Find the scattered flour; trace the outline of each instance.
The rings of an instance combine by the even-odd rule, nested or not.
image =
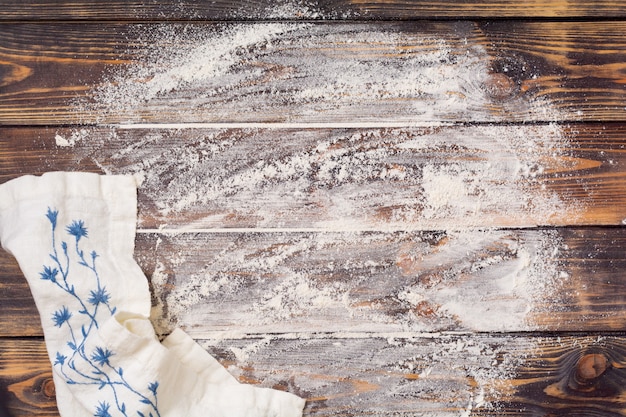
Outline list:
[[[263,17],[267,19],[285,19],[283,20],[292,19],[319,19],[327,16],[318,8],[316,2],[312,1],[288,1],[283,3],[279,2],[273,3],[271,8],[264,10]]]
[[[557,233],[546,231],[532,235],[527,235],[497,231],[452,232],[447,235],[445,245],[438,251],[425,253],[420,245],[402,249],[399,261],[403,274],[417,278],[415,284],[406,287],[398,295],[398,299],[412,306],[414,314],[431,320],[436,319],[444,324],[447,317],[457,321],[454,328],[483,331],[522,331],[535,330],[539,328],[533,321],[533,315],[539,313],[534,309],[545,309],[547,305],[559,305],[559,289],[566,278],[559,266],[558,257],[564,248]]]
[[[98,146],[95,138],[83,148],[106,172],[139,174],[142,178],[142,202],[158,214],[172,227],[198,228],[251,227],[297,228],[303,225],[328,230],[425,230],[495,226],[526,226],[551,224],[555,219],[576,218],[578,207],[566,202],[546,187],[547,172],[556,167],[549,162],[551,155],[558,155],[565,139],[555,125],[541,126],[484,126],[429,129],[386,129],[328,130],[218,129],[180,132],[175,130],[151,131],[140,137],[125,132],[106,137]]]
[[[322,409],[366,410],[368,415],[379,416],[399,415],[453,417],[476,414],[500,415],[506,410],[499,401],[511,394],[510,381],[516,377],[513,370],[522,365],[531,346],[520,343],[510,337],[475,335],[440,335],[431,339],[398,335],[343,334],[304,335],[284,333],[248,339],[205,340],[207,348],[222,351],[230,364],[229,371],[241,378],[259,381],[259,375],[263,375],[261,384],[268,387],[287,384],[306,393],[308,398],[324,398],[311,402],[309,411],[315,415],[318,407]]]
[[[446,232],[396,233],[264,233],[203,235],[183,234],[163,237],[166,246],[157,246],[159,257],[152,275],[161,333],[166,333],[176,324],[185,326],[198,337],[214,337],[214,332],[271,333],[309,331],[417,332],[458,331],[529,331],[542,329],[533,317],[548,312],[554,313],[565,297],[561,289],[569,277],[557,261],[566,249],[557,233],[552,231],[531,232],[486,230],[467,230]]]
[[[265,23],[200,26],[158,26],[144,29],[136,62],[115,72],[76,108],[98,116],[99,123],[154,121],[154,117],[191,122],[265,121],[270,122],[329,121],[337,120],[421,123],[431,128],[363,129],[314,131],[307,129],[155,129],[127,131],[113,127],[106,136],[83,142],[82,152],[109,173],[135,173],[145,177],[141,192],[165,219],[175,215],[185,219],[186,227],[230,227],[233,220],[248,219],[244,226],[265,227],[300,227],[304,224],[325,229],[447,229],[452,219],[455,227],[526,226],[549,224],[557,216],[576,216],[575,210],[546,188],[545,178],[555,167],[545,165],[563,156],[566,141],[558,124],[509,126],[489,125],[441,128],[442,123],[468,117],[481,121],[500,121],[508,106],[548,120],[559,119],[559,113],[544,102],[514,98],[502,104],[489,95],[489,57],[479,45],[451,36],[445,39],[399,32],[395,26],[327,25]],[[58,136],[58,145],[67,146],[77,142]],[[187,219],[190,212],[195,220],[192,226]]]
[[[490,57],[483,47],[459,36],[424,26],[423,33],[408,32],[396,24],[383,25],[283,23],[271,23],[212,25],[169,25],[142,27],[133,36],[138,39],[136,49],[130,52],[134,59],[133,64],[119,68],[84,100],[75,104],[97,119],[86,122],[114,123],[157,122],[159,116],[179,122],[221,122],[238,121],[271,122],[388,121],[412,123],[424,122],[433,124],[470,119],[483,122],[507,120],[509,113],[527,114],[529,119],[556,120],[560,116],[541,100],[528,101],[514,95],[505,101],[494,99],[490,89]],[[469,25],[455,28],[470,37],[473,28]]]
[[[77,130],[74,130],[70,133],[69,138],[67,138],[57,133],[55,136],[55,142],[58,147],[72,147],[78,142],[88,137],[89,135],[89,130],[85,128]]]
[[[498,122],[511,110],[529,113],[530,119],[559,120],[560,114],[547,103],[514,98],[503,103],[489,93],[489,57],[483,47],[465,39],[401,33],[394,26],[326,25],[265,23],[221,25],[141,27],[135,62],[115,72],[85,100],[75,103],[78,111],[99,116],[93,121],[111,126],[55,136],[58,147],[74,146],[78,155],[90,157],[107,173],[130,173],[141,176],[141,213],[179,228],[318,228],[324,233],[227,233],[163,236],[157,246],[170,242],[152,273],[157,328],[166,333],[174,324],[204,329],[198,337],[214,337],[205,329],[252,334],[284,334],[289,331],[410,332],[453,330],[494,331],[538,330],[532,315],[558,303],[560,285],[568,276],[557,261],[564,247],[556,231],[530,232],[482,229],[486,226],[546,225],[559,216],[575,216],[578,210],[545,186],[568,141],[558,124],[507,126],[444,126],[469,115],[481,122]],[[463,400],[461,416],[489,406],[506,390],[498,383],[513,377],[520,359],[489,345],[473,334],[453,340],[435,339],[430,353],[407,354],[414,346],[406,341],[383,353],[397,352],[396,369],[407,369],[419,376],[421,394],[449,389],[438,384],[441,373],[458,363],[460,378],[472,378],[473,384],[452,387]],[[424,128],[289,129],[257,128],[123,130],[115,124],[153,122],[160,116],[183,122],[322,122],[349,119],[355,123],[396,120],[428,126]],[[245,362],[274,341],[269,335],[252,344],[230,349],[236,360]],[[315,18],[316,10],[304,3],[275,10],[278,18],[289,13]],[[407,383],[392,393],[398,399],[416,387]],[[207,246],[203,256],[188,251],[204,242]],[[415,230],[444,230],[437,233]]]

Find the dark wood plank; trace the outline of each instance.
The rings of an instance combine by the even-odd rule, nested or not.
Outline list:
[[[0,132],[0,183],[24,175],[40,175],[49,171],[82,171],[102,173],[101,169],[97,167],[92,159],[82,157],[74,152],[69,152],[62,147],[57,147],[54,138],[58,129],[40,128],[20,128],[12,129],[2,128]]]
[[[147,257],[141,243],[138,258],[141,263],[151,259],[155,267],[144,265],[158,301],[157,316],[164,332],[173,324],[181,325],[200,338],[219,332],[242,332],[370,331],[391,332],[409,329],[413,331],[469,330],[490,331],[607,331],[624,330],[626,323],[622,272],[625,266],[626,232],[622,229],[569,229],[529,231],[423,233],[311,233],[187,234],[169,237],[155,235],[145,241],[154,241],[154,250]]]
[[[546,338],[539,341],[536,354],[524,359],[524,364],[517,369],[516,383],[517,391],[511,405],[514,410],[517,404],[526,416],[546,415],[582,417],[619,416],[623,415],[624,407],[622,400],[614,401],[623,397],[624,377],[624,356],[626,345],[624,337],[604,337],[601,335],[584,337],[580,341],[573,337]],[[550,377],[544,377],[544,372]]]
[[[204,19],[237,20],[296,19],[424,19],[476,17],[484,18],[513,17],[538,18],[605,17],[615,18],[624,17],[626,13],[621,2],[614,0],[599,0],[592,3],[580,0],[561,2],[542,0],[527,1],[522,3],[510,0],[487,0],[479,2],[445,0],[431,1],[375,1],[353,0],[277,1],[213,1],[209,2],[198,0],[172,1],[125,1],[47,0],[29,0],[18,3],[10,0],[1,0],[0,5],[0,20],[86,20],[147,20],[182,19],[197,20]]]
[[[602,125],[459,126],[434,128],[358,129],[238,129],[130,130],[90,128],[67,129],[7,128],[0,131],[0,183],[27,173],[36,174],[56,170],[104,172],[114,174],[138,174],[144,179],[139,191],[140,223],[141,228],[261,228],[381,230],[444,230],[450,227],[521,227],[537,225],[621,225],[626,216],[626,126],[619,124]]]
[[[37,310],[29,288],[14,258],[1,250],[0,255],[0,296],[1,301],[0,305],[0,337],[11,336],[42,336],[42,331],[41,324]]]
[[[623,415],[624,358],[626,347],[623,337],[514,337],[503,335],[441,335],[430,337],[395,336],[359,338],[333,337],[314,335],[304,338],[291,338],[277,335],[261,339],[209,340],[199,342],[218,358],[241,382],[287,390],[307,398],[304,416],[347,416],[362,415],[395,416],[434,415],[447,417],[472,415],[477,416],[599,416],[610,417]],[[54,416],[51,397],[40,393],[42,381],[46,385],[45,392],[50,392],[50,368],[42,341],[0,340],[0,385],[8,386],[10,408],[14,417],[37,415]]]
[[[554,230],[393,233],[189,233],[179,235],[139,234],[135,256],[150,279],[155,302],[154,318],[160,333],[168,333],[174,325],[182,326],[198,338],[233,333],[330,332],[475,331],[608,331],[625,330],[626,316],[623,271],[626,266],[626,230],[613,228],[569,229]],[[0,265],[0,336],[42,335],[39,320],[25,281],[11,256],[1,253]]]
[[[333,24],[278,24],[119,25],[3,24],[0,28],[0,125],[144,122],[317,122],[332,123],[384,122],[403,123],[582,120],[625,120],[626,98],[623,88],[626,65],[625,22],[532,22],[478,23],[468,22],[448,22]]]
[[[51,367],[43,341],[39,340],[17,339],[0,339],[0,387],[2,398],[6,400],[4,404],[8,409],[11,417],[25,416],[58,417],[59,415],[56,405],[55,392]]]

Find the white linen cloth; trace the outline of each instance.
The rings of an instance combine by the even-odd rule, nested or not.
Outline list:
[[[117,416],[160,417],[301,417],[305,401],[291,393],[241,384],[211,356],[179,328],[160,343],[149,320],[150,296],[147,279],[133,258],[137,203],[135,179],[130,176],[104,176],[88,173],[53,172],[38,176],[24,176],[0,185],[0,242],[3,248],[15,256],[28,282],[40,315],[48,353],[52,364],[59,411],[62,417],[113,417]]]

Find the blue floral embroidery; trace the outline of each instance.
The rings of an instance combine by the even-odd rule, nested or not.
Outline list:
[[[71,224],[66,227],[66,231],[71,235],[75,236],[77,242],[83,237],[87,237],[88,234],[86,229],[82,220],[77,220],[79,221],[73,221],[72,224]]]
[[[91,357],[93,361],[97,362],[100,366],[106,365],[110,366],[109,359],[112,355],[113,357],[113,352],[109,351],[108,349],[104,349],[100,347],[96,347],[96,349],[94,353],[93,353]]]
[[[111,317],[117,309],[111,305],[111,295],[101,283],[96,261],[99,256],[95,250],[86,257],[79,244],[82,238],[88,238],[88,230],[83,220],[75,220],[64,229],[74,240],[74,253],[70,253],[67,242],[62,240],[59,251],[56,235],[58,211],[48,208],[46,216],[51,225],[52,235],[52,249],[50,255],[54,266],[44,265],[40,276],[42,280],[49,281],[68,294],[79,303],[80,309],[73,313],[65,304],[51,315],[55,327],[67,326],[70,333],[70,340],[66,343],[70,351],[67,355],[57,351],[54,364],[65,378],[67,385],[94,385],[100,389],[109,388],[113,395],[115,406],[121,415],[129,417],[127,405],[119,399],[122,389],[133,394],[138,402],[149,406],[151,410],[148,415],[136,409],[136,415],[140,417],[160,417],[157,397],[158,381],[150,382],[144,393],[134,387],[125,379],[123,367],[115,367],[111,362],[116,353],[104,347],[98,346],[90,353],[85,352],[85,343],[92,330],[99,327],[98,316],[104,313]],[[77,265],[87,268],[93,276],[95,283],[95,289],[90,290],[85,302],[77,292],[74,285],[68,280],[73,260]],[[112,417],[110,402],[100,401],[94,412],[94,417]],[[72,318],[86,316],[88,324],[81,325],[80,332],[72,326]],[[76,364],[81,363],[81,368]]]
[[[96,417],[112,417],[108,410],[109,410],[110,406],[108,403],[104,402],[100,402],[96,409],[96,413],[93,415]]]
[[[55,324],[55,326],[60,327],[65,323],[68,322],[72,315],[71,313],[66,306],[63,306],[61,310],[54,312],[52,318]]]

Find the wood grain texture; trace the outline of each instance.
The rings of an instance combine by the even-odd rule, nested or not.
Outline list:
[[[293,2],[285,1],[215,1],[207,2],[199,0],[171,1],[88,1],[82,0],[60,1],[30,0],[18,3],[8,0],[2,0],[0,4],[0,19],[6,20],[133,20],[242,20],[291,19],[357,20],[366,19],[425,19],[497,18],[508,17],[541,18],[606,17],[613,18],[624,17],[626,13],[621,1],[611,0],[588,2],[580,0],[557,1],[533,0],[522,3],[509,0],[491,0],[478,2],[445,0],[431,1],[406,1],[322,0]]]
[[[333,24],[260,24],[218,25],[210,24],[155,26],[107,24],[89,25],[31,24],[4,24],[0,28],[0,125],[144,122],[390,122],[403,123],[519,121],[624,120],[626,102],[624,87],[626,25],[615,21],[598,24],[589,22],[561,23],[514,22],[496,23],[448,22]],[[227,67],[212,67],[216,52]],[[196,65],[199,71],[180,75]],[[186,70],[179,68],[181,61],[189,63]]]
[[[623,416],[622,401],[625,345],[622,339],[614,336],[598,337],[571,336],[565,337],[512,337],[504,335],[437,335],[430,337],[373,337],[367,338],[340,338],[315,337],[291,339],[278,336],[259,339],[204,340],[198,341],[242,382],[291,391],[307,398],[304,416],[344,416],[361,415],[396,416],[435,415],[445,417],[470,413],[474,416],[537,415],[567,416]],[[50,384],[50,369],[43,342],[32,340],[5,340],[0,340],[0,382],[8,387],[10,409],[15,417],[35,415],[56,416],[49,396],[41,393],[41,383]],[[596,369],[589,368],[590,357],[596,361]],[[504,367],[511,371],[500,372]]]
[[[567,229],[562,231],[525,231],[450,233],[317,233],[185,234],[168,238],[156,236],[154,251],[148,258],[155,262],[153,271],[146,265],[158,301],[160,324],[166,331],[175,322],[200,339],[215,332],[314,332],[489,331],[519,331],[540,330],[563,331],[611,331],[625,329],[622,255],[626,247],[626,235],[619,229]]]
[[[139,190],[140,226],[144,228],[258,228],[381,230],[444,230],[452,224],[456,227],[520,227],[538,225],[620,225],[626,217],[625,145],[626,127],[620,124],[598,125],[573,125],[489,126],[377,129],[162,129],[126,130],[99,128],[7,128],[0,130],[0,183],[26,173],[38,174],[55,170],[104,172],[112,174],[138,174],[145,179]],[[76,140],[73,146],[57,146],[66,142]],[[438,191],[443,186],[449,188],[446,195]]]
[[[39,340],[17,339],[12,340],[2,339],[0,351],[0,385],[5,392],[2,397],[8,401],[3,405],[8,407],[11,416],[33,416],[58,417],[59,415],[56,405],[54,386],[51,367],[43,341]]]
[[[167,333],[177,324],[198,338],[212,337],[216,334],[307,332],[371,332],[388,333],[410,331],[622,331],[626,324],[623,271],[626,265],[622,255],[626,250],[626,230],[593,228],[540,231],[381,233],[190,233],[178,235],[138,234],[136,258],[149,278],[156,306],[154,319],[161,333]],[[14,260],[4,252],[0,258],[0,336],[41,336],[39,319],[27,286]]]
[[[151,285],[154,324],[161,335],[180,325],[242,382],[289,391],[308,399],[304,416],[570,417],[623,417],[626,413],[626,318],[624,282],[626,239],[626,7],[616,0],[442,1],[395,0],[161,1],[0,0],[0,184],[18,176],[58,170],[134,174],[143,181],[139,190],[139,224],[135,256]],[[0,252],[0,403],[9,407],[13,417],[36,416],[58,417],[51,370],[34,301],[14,258]],[[192,128],[184,123],[205,123],[204,128]],[[169,124],[141,127],[137,123]]]

